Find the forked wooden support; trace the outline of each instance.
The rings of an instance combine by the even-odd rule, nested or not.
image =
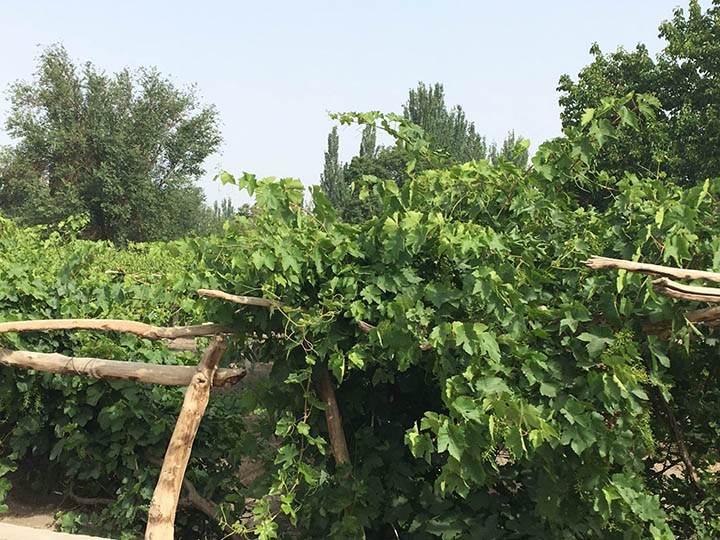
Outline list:
[[[205,352],[187,390],[181,410],[164,458],[159,478],[151,502],[148,515],[148,522],[145,534],[145,540],[172,540],[174,536],[174,524],[178,501],[193,443],[201,420],[208,403],[211,385],[219,362],[227,347],[226,338],[216,335]]]
[[[325,412],[332,452],[337,464],[351,461],[342,423],[341,416],[333,385],[326,365],[318,366],[317,377],[315,386],[320,399],[327,404],[328,408]],[[213,297],[239,304],[271,308],[288,308],[283,302],[261,298],[235,295],[217,290],[200,289],[197,293],[201,296]],[[363,321],[355,321],[364,332],[372,331],[375,327]]]
[[[324,364],[319,366],[316,374],[315,387],[318,395],[322,401],[328,405],[325,414],[331,448],[336,464],[350,463],[350,456],[345,435],[340,411],[337,401],[335,391],[327,366]],[[280,302],[261,298],[235,295],[216,290],[199,289],[198,295],[217,298],[233,302],[238,304],[270,308],[289,309],[286,305]],[[367,332],[373,331],[376,327],[364,321],[354,321],[362,331]],[[429,344],[423,344],[420,349],[426,350],[430,348]],[[351,505],[345,509],[346,515],[350,513]],[[364,528],[361,527],[362,538],[365,538]],[[342,478],[348,478],[349,473]]]

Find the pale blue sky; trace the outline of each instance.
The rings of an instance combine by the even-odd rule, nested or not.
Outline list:
[[[242,201],[233,188],[210,181],[218,170],[300,178],[306,185],[319,182],[328,132],[333,124],[326,111],[400,111],[409,89],[419,81],[444,83],[447,105],[460,104],[487,139],[501,141],[510,128],[530,139],[534,146],[560,133],[556,86],[561,73],[575,74],[590,61],[589,46],[596,40],[606,53],[620,46],[631,49],[643,41],[653,54],[662,48],[656,32],[660,22],[671,17],[674,6],[687,9],[687,1],[659,0],[434,1],[296,2],[149,1],[25,1],[0,2],[0,88],[4,90],[14,80],[31,78],[37,57],[44,46],[61,41],[77,63],[89,61],[111,73],[126,67],[155,66],[180,86],[195,84],[203,102],[218,106],[224,140],[221,152],[207,160],[208,173],[202,182],[209,202],[230,195],[236,201]],[[358,150],[359,127],[341,127],[341,157],[348,159]],[[8,101],[0,100],[0,122],[4,125]],[[2,130],[0,144],[11,142]]]

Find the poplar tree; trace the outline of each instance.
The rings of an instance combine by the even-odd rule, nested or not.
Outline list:
[[[328,136],[328,146],[325,155],[324,169],[321,178],[320,186],[332,204],[337,208],[341,208],[345,202],[347,197],[348,188],[343,182],[343,176],[338,154],[339,150],[339,139],[337,127],[334,127]]]

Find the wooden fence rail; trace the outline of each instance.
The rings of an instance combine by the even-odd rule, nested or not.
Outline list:
[[[160,475],[151,501],[145,536],[146,540],[172,540],[174,536],[174,522],[181,488],[195,437],[208,402],[211,386],[228,386],[236,383],[246,375],[246,370],[217,368],[227,346],[224,334],[233,333],[232,327],[215,324],[178,327],[158,327],[132,321],[89,319],[58,319],[48,320],[16,321],[0,323],[0,333],[36,331],[87,330],[112,331],[130,333],[152,340],[184,338],[202,336],[214,336],[198,366],[163,365],[92,358],[72,357],[60,354],[0,349],[0,365],[65,374],[176,386],[188,386],[182,407],[162,463]],[[213,505],[203,499],[199,504],[205,510]],[[230,529],[227,536],[237,538]]]

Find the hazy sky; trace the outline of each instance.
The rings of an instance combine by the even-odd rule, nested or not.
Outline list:
[[[0,88],[6,89],[12,81],[32,78],[36,59],[44,46],[61,41],[77,64],[89,61],[110,73],[125,67],[155,66],[179,86],[195,84],[202,101],[218,106],[224,140],[221,151],[207,160],[208,173],[202,182],[209,202],[231,195],[235,201],[245,200],[234,189],[211,181],[217,170],[254,172],[260,176],[294,176],[307,184],[319,182],[328,133],[334,123],[327,116],[327,111],[400,111],[409,90],[419,81],[444,83],[447,105],[460,104],[487,139],[501,141],[510,128],[530,139],[534,146],[560,133],[556,86],[561,73],[575,74],[592,59],[587,51],[595,40],[606,53],[620,46],[631,49],[643,41],[654,55],[663,45],[657,37],[658,23],[671,17],[674,7],[687,8],[687,1],[669,0],[398,1],[332,2],[308,1],[204,1],[28,1],[0,1]],[[348,159],[358,151],[360,129],[356,127],[341,127],[341,158]],[[0,100],[0,121],[4,127],[8,103]],[[11,142],[2,130],[0,144]],[[707,9],[711,0],[700,2]]]

